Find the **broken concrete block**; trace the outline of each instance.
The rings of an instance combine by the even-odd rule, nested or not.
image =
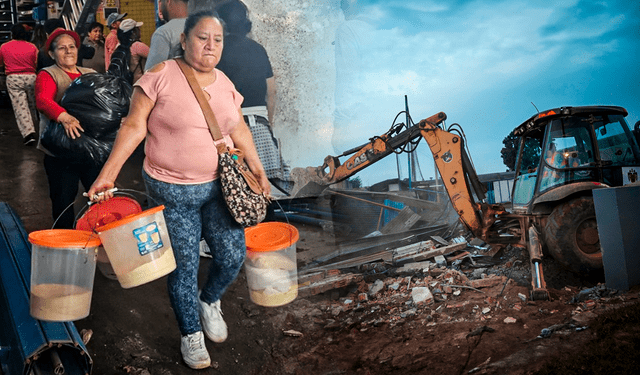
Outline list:
[[[432,262],[428,261],[423,261],[421,262],[416,262],[408,263],[397,269],[396,272],[400,273],[409,272],[417,272],[421,271],[428,270]]]
[[[472,240],[467,243],[471,246],[477,246],[481,247],[485,245],[486,243],[482,240],[478,238],[473,238]]]
[[[373,296],[380,292],[383,288],[384,287],[384,283],[382,280],[378,279],[379,280],[376,280],[370,288],[368,292],[369,297],[370,296]]]
[[[446,267],[447,263],[445,257],[442,255],[438,255],[434,257],[434,259],[435,263],[439,266],[437,267]]]
[[[469,281],[469,286],[473,287],[474,288],[479,288],[492,287],[503,283],[507,280],[505,276],[494,276],[492,277],[488,277],[484,279],[480,279],[472,280]]]
[[[487,268],[475,268],[471,274],[471,277],[476,279],[480,279],[482,276],[487,270]]]
[[[508,324],[512,324],[517,322],[518,321],[514,318],[512,317],[508,317],[504,319],[504,323]]]
[[[428,287],[416,287],[412,289],[411,294],[414,303],[429,302],[433,300],[433,296],[431,292]]]

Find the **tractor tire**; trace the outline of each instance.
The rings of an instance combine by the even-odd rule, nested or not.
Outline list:
[[[545,245],[551,256],[566,268],[576,273],[587,274],[603,269],[603,265],[593,198],[584,196],[561,203],[555,207],[549,216],[545,228]]]

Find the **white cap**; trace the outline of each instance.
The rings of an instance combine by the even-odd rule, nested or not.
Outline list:
[[[136,22],[135,20],[131,19],[126,19],[121,22],[119,29],[123,31],[123,32],[127,32],[135,28],[135,27],[139,27],[143,25],[143,22]]]

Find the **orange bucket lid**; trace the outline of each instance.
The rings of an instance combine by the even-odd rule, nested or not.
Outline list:
[[[121,197],[114,197],[104,202],[93,204],[91,206],[76,223],[76,229],[80,230],[91,231],[96,230],[109,223],[116,221],[133,214],[140,213],[142,210],[140,204],[132,198],[119,196]]]
[[[103,226],[99,227],[98,230],[101,233],[120,226],[130,223],[139,219],[156,213],[162,211],[165,207],[164,205],[160,205],[136,214],[130,215],[119,220],[108,223]]]
[[[245,229],[245,238],[247,250],[259,252],[265,252],[281,250],[294,244],[298,241],[299,237],[298,230],[290,224],[278,222],[266,222]]]
[[[43,230],[30,233],[28,237],[29,241],[34,245],[52,248],[67,248],[80,249],[100,246],[101,242],[98,236],[90,231],[86,231],[70,229],[51,229],[49,230]]]

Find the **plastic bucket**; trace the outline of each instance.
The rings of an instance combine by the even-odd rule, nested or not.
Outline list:
[[[286,304],[294,300],[298,296],[296,251],[296,243],[299,237],[298,230],[293,226],[285,223],[273,222],[267,222],[245,229],[245,233],[247,252],[247,258],[245,262],[245,268],[250,297],[253,302],[259,305],[272,307]]]
[[[125,217],[139,213],[143,210],[140,205],[135,199],[119,196],[100,203],[92,204],[76,223],[75,228],[79,230],[90,231],[96,231],[103,226],[107,224],[121,219]],[[103,246],[99,246],[96,266],[101,273],[107,278],[115,280],[117,276],[110,263]]]
[[[30,315],[37,319],[47,321],[73,321],[89,316],[96,264],[97,250],[100,245],[100,238],[91,232],[67,229],[52,229],[29,233],[29,241],[32,245],[30,289]]]
[[[176,264],[171,245],[163,213],[164,206],[158,206],[107,224],[97,229],[100,238],[118,280],[123,288],[131,288],[157,279],[171,272],[176,268]]]

